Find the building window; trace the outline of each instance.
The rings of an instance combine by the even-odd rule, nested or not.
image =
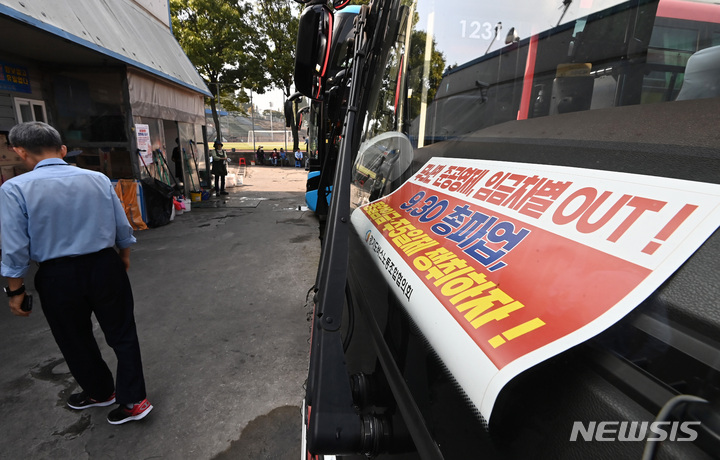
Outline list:
[[[44,101],[18,98],[15,98],[15,106],[19,123],[33,121],[47,122],[46,110]]]

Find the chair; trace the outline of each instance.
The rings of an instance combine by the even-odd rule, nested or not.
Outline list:
[[[246,166],[246,161],[244,157],[240,157],[239,160],[239,165],[244,166]]]

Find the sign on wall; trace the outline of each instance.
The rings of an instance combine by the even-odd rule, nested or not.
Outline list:
[[[0,61],[0,90],[12,91],[16,92],[31,93],[28,70],[24,67]]]
[[[142,159],[146,165],[153,163],[153,159],[149,125],[145,124],[136,124],[135,128],[137,143],[137,147],[140,151],[140,154]]]

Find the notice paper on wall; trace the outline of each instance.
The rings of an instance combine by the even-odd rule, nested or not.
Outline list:
[[[140,152],[142,159],[146,165],[153,163],[153,157],[151,147],[151,143],[149,125],[145,124],[135,124],[135,130],[137,142],[137,147]]]

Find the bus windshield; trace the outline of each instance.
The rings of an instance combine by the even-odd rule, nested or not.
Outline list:
[[[669,413],[680,394],[717,401],[718,321],[717,257],[720,192],[718,125],[720,121],[720,4],[715,0],[374,0],[359,10],[341,70],[315,79],[327,89],[314,101],[325,125],[317,131],[327,152],[318,189],[330,195],[319,274],[308,388],[308,428],[311,452],[326,452],[401,453],[416,450],[422,458],[475,458],[480,451],[492,458],[598,457],[598,444],[576,444],[578,420],[608,420],[617,427]],[[353,424],[368,427],[371,413],[375,440],[361,447],[346,435]],[[608,457],[631,458],[638,445],[615,443]],[[684,419],[710,425],[710,416],[688,411]],[[709,435],[702,450],[719,452]],[[697,230],[679,230],[692,219],[698,222]],[[327,8],[316,13],[321,20],[332,13]],[[403,445],[408,432],[414,445]],[[682,453],[667,458],[692,458]]]

